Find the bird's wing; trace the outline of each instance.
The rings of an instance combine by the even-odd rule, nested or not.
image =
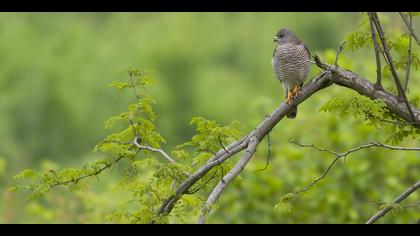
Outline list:
[[[272,61],[272,65],[273,65],[275,58],[274,60],[276,49],[277,51],[277,47],[275,47],[273,51]],[[283,82],[281,78],[277,79],[281,82],[279,83],[283,83]]]
[[[306,50],[308,54],[308,58],[312,57],[309,55],[311,55],[309,50],[307,46],[304,44],[303,43],[305,50]]]

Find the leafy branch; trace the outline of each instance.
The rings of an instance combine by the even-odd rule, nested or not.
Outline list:
[[[411,35],[416,41],[419,46],[420,46],[420,41],[415,32],[412,25],[412,19],[413,13],[409,13],[409,19],[407,19],[407,17],[404,13],[400,12],[399,13],[400,15],[403,20],[403,21],[408,29]]]
[[[403,99],[403,100],[407,107],[409,113],[413,121],[417,120],[416,119],[407,98],[404,90],[400,81],[396,70],[394,64],[389,48],[386,41],[384,32],[380,23],[378,16],[376,12],[372,12],[371,15],[373,22],[380,37],[384,53],[389,66],[390,66],[391,70],[394,80],[398,93],[398,96]]]
[[[374,223],[382,217],[384,217],[387,213],[393,209],[394,204],[398,204],[402,201],[406,199],[408,197],[418,189],[420,188],[420,181],[411,186],[402,193],[391,202],[392,203],[385,206],[385,207],[369,219],[366,223],[367,224],[372,224]]]

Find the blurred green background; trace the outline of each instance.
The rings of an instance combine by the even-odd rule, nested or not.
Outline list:
[[[246,133],[265,118],[284,98],[280,83],[273,78],[270,62],[274,46],[273,37],[279,28],[286,27],[294,31],[312,51],[331,61],[342,40],[356,28],[361,18],[362,13],[0,13],[0,223],[103,223],[106,215],[117,210],[126,210],[128,195],[114,186],[120,174],[115,171],[106,172],[99,182],[93,181],[93,185],[85,192],[69,194],[58,189],[42,200],[32,202],[24,201],[24,194],[7,192],[8,187],[14,184],[13,176],[24,168],[79,167],[99,156],[90,151],[108,132],[103,125],[107,118],[124,111],[133,98],[130,94],[119,95],[107,85],[114,80],[126,80],[129,67],[152,71],[158,85],[150,91],[157,101],[158,129],[168,142],[163,148],[169,151],[176,145],[188,141],[195,131],[188,125],[192,116],[202,116],[226,124],[233,120],[242,121]],[[219,207],[209,219],[209,223],[362,223],[377,211],[378,205],[371,201],[390,201],[408,186],[420,178],[420,154],[371,149],[356,153],[337,165],[326,179],[304,194],[294,203],[292,213],[286,215],[273,209],[282,195],[309,183],[323,172],[333,157],[310,150],[301,149],[287,142],[289,138],[341,151],[370,141],[383,140],[387,134],[379,134],[361,120],[353,119],[343,120],[332,114],[320,113],[319,108],[331,98],[356,94],[346,89],[335,86],[318,93],[300,106],[297,120],[283,120],[270,134],[272,161],[267,170],[259,172],[253,171],[264,166],[267,149],[265,141],[260,146],[256,155],[241,176],[222,196]],[[375,64],[373,51],[363,49],[357,52],[344,51],[340,61],[341,65],[368,78],[375,78]],[[395,223],[413,223],[420,217],[419,208],[410,208],[396,215],[390,214],[380,222]],[[405,30],[397,14],[388,14],[387,29],[401,33]],[[412,75],[409,97],[420,96],[419,71],[414,71]],[[419,146],[419,140],[405,140],[400,146]],[[417,193],[408,198],[407,203],[420,201]],[[316,68],[312,68],[311,77],[320,71]],[[417,19],[414,23],[418,32],[420,24]]]

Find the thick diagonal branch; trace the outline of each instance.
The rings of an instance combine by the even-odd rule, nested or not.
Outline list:
[[[418,182],[411,186],[407,189],[395,199],[394,200],[392,203],[398,204],[399,203],[405,199],[413,193],[418,189],[420,188],[420,181],[418,181]],[[372,224],[374,223],[382,217],[386,215],[387,213],[393,209],[393,207],[391,206],[387,206],[380,211],[369,219],[366,223],[367,224]]]
[[[162,204],[158,211],[158,215],[170,213],[176,203],[182,196],[184,194],[188,193],[188,190],[207,173],[214,167],[219,165],[237,153],[245,149],[250,145],[250,141],[254,138],[261,140],[271,131],[280,120],[284,118],[291,108],[301,103],[313,94],[322,89],[328,87],[332,83],[329,81],[330,73],[325,71],[323,74],[313,79],[312,81],[305,85],[295,98],[290,105],[283,102],[280,106],[267,117],[264,121],[245,137],[220,150],[203,166],[196,171],[192,175],[179,185],[174,194],[168,197]]]
[[[386,104],[388,109],[394,114],[403,119],[414,126],[420,129],[420,110],[413,106],[409,104],[408,105],[398,97],[385,91],[380,90],[376,90],[374,85],[365,78],[351,71],[343,69],[337,66],[332,65],[322,62],[316,55],[315,61],[320,68],[331,71],[332,74],[331,79],[335,84],[346,87],[355,91],[362,95],[366,96],[374,100],[378,99],[382,101]],[[414,121],[407,107],[410,106],[414,119]]]
[[[209,214],[211,206],[215,203],[222,193],[226,188],[239,174],[244,168],[247,164],[255,152],[257,148],[260,141],[255,137],[250,140],[249,145],[243,156],[235,165],[219,182],[209,196],[207,200],[201,215],[199,219],[199,224],[204,224],[207,214]]]

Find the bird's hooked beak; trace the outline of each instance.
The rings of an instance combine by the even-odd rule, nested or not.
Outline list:
[[[279,37],[275,36],[273,42],[278,42],[278,38]]]

